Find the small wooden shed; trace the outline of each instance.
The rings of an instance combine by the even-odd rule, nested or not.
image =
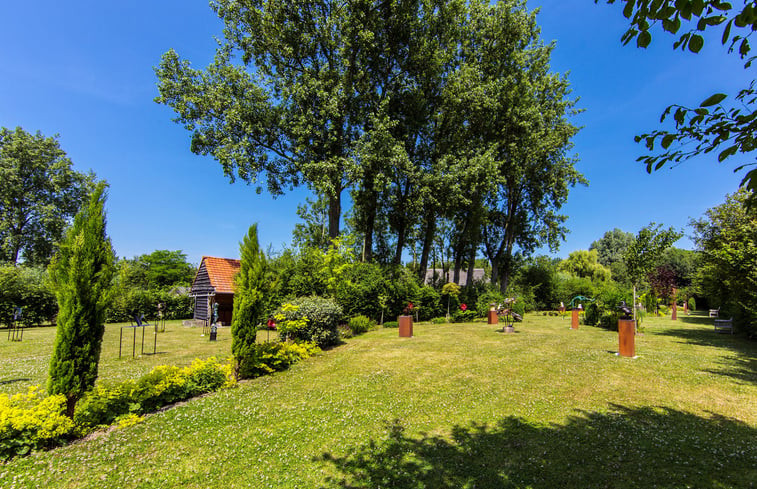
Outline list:
[[[204,256],[196,274],[189,294],[194,298],[194,319],[207,321],[212,317],[213,304],[218,304],[218,321],[223,325],[229,325],[232,319],[233,301],[235,291],[234,278],[240,268],[240,260],[233,259]]]

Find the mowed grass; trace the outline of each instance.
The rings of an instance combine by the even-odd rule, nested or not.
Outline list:
[[[148,417],[143,424],[98,434],[69,446],[0,464],[0,487],[96,487],[153,488],[178,487],[394,488],[718,487],[754,487],[757,483],[757,344],[713,331],[709,320],[698,315],[673,322],[668,318],[647,320],[644,335],[636,338],[637,359],[617,357],[617,333],[586,326],[570,331],[568,319],[529,314],[511,335],[484,323],[445,325],[415,324],[415,338],[400,339],[396,329],[377,330],[347,341],[344,345],[297,364],[289,371],[241,383],[237,388],[196,399]],[[200,330],[169,324],[168,331],[158,335],[158,355],[117,360],[118,328],[108,325],[100,376],[113,379],[136,376],[161,363],[188,364],[193,357],[228,356],[230,346],[229,329],[222,329],[217,344],[199,336]],[[3,390],[13,392],[30,382],[43,382],[52,341],[43,330],[28,330],[22,344],[0,344]]]

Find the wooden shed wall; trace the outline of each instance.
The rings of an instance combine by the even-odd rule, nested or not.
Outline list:
[[[193,319],[206,320],[208,319],[208,306],[207,295],[214,293],[214,289],[211,284],[209,276],[206,267],[204,260],[199,268],[192,285],[191,293],[195,298]]]

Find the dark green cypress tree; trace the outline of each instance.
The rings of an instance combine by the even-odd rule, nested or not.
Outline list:
[[[247,377],[249,364],[254,357],[254,351],[257,333],[257,326],[263,318],[264,306],[266,259],[264,253],[260,250],[257,232],[257,224],[252,224],[240,245],[240,253],[241,257],[240,270],[236,278],[236,290],[234,300],[233,316],[231,325],[232,341],[232,351],[237,364],[237,375],[241,377]]]
[[[85,392],[93,387],[97,377],[105,319],[105,310],[110,299],[111,284],[114,273],[114,263],[115,259],[110,240],[106,233],[106,220],[104,206],[106,198],[106,182],[100,182],[96,187],[86,207],[82,208],[75,217],[72,225],[67,231],[59,250],[49,266],[50,276],[58,302],[57,333],[49,373],[47,389],[50,394],[64,394],[67,399],[67,416],[73,417],[75,405]]]

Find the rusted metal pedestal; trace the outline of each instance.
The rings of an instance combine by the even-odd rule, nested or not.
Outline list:
[[[398,316],[399,333],[399,337],[413,337],[413,320],[412,316]]]
[[[579,326],[579,309],[573,309],[572,312],[571,329],[577,330]]]
[[[495,310],[491,310],[489,311],[488,312],[488,324],[498,324],[498,318],[497,311]]]
[[[619,355],[627,357],[635,357],[635,324],[634,320],[619,319],[618,323],[619,341]]]
[[[673,321],[677,320],[677,304],[674,303],[672,306],[672,319]]]

